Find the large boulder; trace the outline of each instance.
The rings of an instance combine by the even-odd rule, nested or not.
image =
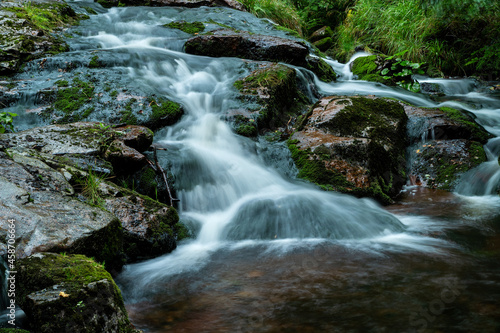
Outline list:
[[[198,36],[191,38],[186,42],[185,47],[186,53],[198,55],[202,55],[214,57],[238,57],[247,59],[283,62],[301,66],[305,64],[305,58],[310,53],[305,43],[279,37],[254,34],[242,31],[238,32],[230,29],[220,29],[207,34]]]
[[[233,121],[237,133],[246,136],[255,136],[259,132],[270,130],[285,126],[290,120],[296,118],[302,109],[304,103],[304,99],[297,86],[295,70],[282,64],[270,63],[264,63],[257,69],[244,78],[235,82],[235,86],[240,92],[244,100],[251,103],[247,112],[243,112],[241,109],[231,113],[229,118]]]
[[[131,172],[139,169],[147,163],[145,156],[140,153],[149,147],[153,139],[153,132],[145,127],[128,125],[119,127],[92,122],[82,122],[62,125],[54,125],[30,129],[22,132],[5,134],[0,138],[0,144],[7,148],[12,147],[34,149],[42,154],[62,157],[64,156],[78,164],[78,159],[87,161],[90,166],[98,159],[101,165],[107,160],[112,163],[117,171]]]
[[[0,194],[0,218],[5,221],[11,219],[15,221],[16,253],[18,258],[23,258],[37,252],[43,252],[50,251],[86,254],[106,263],[109,269],[117,269],[121,268],[122,241],[120,221],[113,215],[100,208],[91,206],[73,197],[74,190],[67,180],[64,171],[60,172],[51,168],[42,161],[29,155],[30,151],[20,151],[8,150],[10,156],[0,151],[0,183],[2,190]],[[6,243],[8,232],[7,226],[3,224],[0,228],[0,255],[5,255],[7,252]]]
[[[130,324],[120,291],[110,275],[102,265],[82,255],[63,255],[52,253],[39,253],[18,261],[16,279],[16,302],[26,314],[29,319],[31,330],[38,333],[69,332],[100,332],[104,333],[125,332],[139,332]]]
[[[104,182],[99,188],[99,194],[103,199],[103,207],[119,219],[123,228],[124,246],[124,250],[128,262],[155,257],[172,251],[176,248],[178,240],[185,238],[189,236],[189,232],[183,224],[179,223],[179,217],[175,208],[159,202],[136,192],[116,185],[110,182]]]
[[[125,252],[130,260],[154,256],[172,251],[176,245],[176,240],[187,236],[187,231],[178,221],[178,217],[174,208],[140,195],[134,191],[118,186],[105,179],[114,173],[112,165],[100,158],[109,154],[120,152],[107,145],[109,135],[114,139],[111,144],[119,142],[129,149],[139,154],[133,147],[143,150],[151,145],[152,131],[136,126],[127,126],[114,128],[92,123],[79,123],[60,126],[50,126],[17,133],[0,135],[0,184],[2,188],[0,195],[0,218],[14,220],[16,225],[16,240],[18,256],[25,257],[37,252],[56,251],[84,254],[105,262],[108,269],[119,269],[123,263],[123,240],[125,235]],[[0,225],[0,239],[6,240],[8,230]],[[6,253],[5,241],[0,246],[0,255]],[[131,164],[127,159],[122,159],[122,164]]]
[[[339,191],[355,195],[372,197],[383,203],[390,203],[399,192],[406,181],[405,166],[406,128],[407,116],[401,104],[387,99],[368,97],[343,97],[331,96],[319,100],[290,139],[289,146],[294,160],[299,170],[299,177],[303,178],[319,185],[326,189]]]

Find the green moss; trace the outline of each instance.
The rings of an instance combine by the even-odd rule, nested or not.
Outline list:
[[[326,37],[314,43],[314,46],[318,48],[321,51],[325,51],[328,49],[333,46],[333,39],[330,37]]]
[[[0,333],[30,333],[29,331],[21,329],[11,328],[0,328]]]
[[[66,80],[59,80],[55,82],[56,86],[61,87],[67,87],[69,86],[69,82]]]
[[[306,59],[307,63],[306,68],[310,70],[316,74],[321,81],[326,82],[331,82],[336,80],[337,76],[335,72],[330,65],[328,65],[322,58],[317,58],[307,57]]]
[[[205,27],[203,23],[201,22],[192,22],[180,21],[176,21],[163,25],[166,27],[177,29],[190,34],[197,34],[204,31]]]
[[[229,29],[234,31],[238,31],[236,30],[232,27],[228,25],[217,22],[212,19],[209,20],[204,23],[219,25],[218,26]]]
[[[287,143],[291,153],[291,155],[299,171],[298,177],[309,181],[318,185],[331,185],[334,189],[338,189],[346,187],[355,187],[353,183],[348,182],[344,176],[338,172],[326,169],[325,162],[315,157],[313,153],[309,150],[300,150],[296,145],[297,141],[289,140]]]
[[[236,133],[243,136],[250,137],[255,137],[258,133],[257,129],[255,125],[256,124],[242,124],[236,129]]]
[[[449,107],[442,107],[438,110],[440,110],[446,113],[447,117],[464,125],[471,133],[471,139],[476,140],[484,144],[489,139],[494,137],[489,133],[481,126],[474,121],[471,116],[460,111]]]
[[[395,132],[397,130],[388,125],[387,118],[402,119],[406,119],[406,115],[403,107],[399,103],[389,100],[380,98],[376,99],[372,99],[361,97],[351,99],[353,105],[347,105],[340,111],[336,115],[331,121],[327,122],[324,126],[330,130],[343,136],[368,137],[373,138],[379,130],[381,135]],[[365,132],[368,127],[368,132]],[[388,131],[388,133],[383,132]]]
[[[77,15],[70,6],[65,3],[61,3],[53,2],[45,3],[25,2],[22,7],[4,7],[3,10],[12,11],[16,13],[17,17],[25,19],[38,28],[49,32],[57,28],[77,23],[79,19]]]
[[[167,125],[171,125],[180,119],[183,114],[182,107],[177,103],[163,98],[159,98],[158,101],[151,100],[151,105],[152,111],[150,119],[153,123],[161,120],[165,122]]]
[[[118,91],[117,90],[113,90],[109,95],[110,97],[115,98],[117,97],[118,93]]]
[[[77,78],[75,78],[72,83],[71,87],[57,90],[56,99],[54,103],[54,108],[59,111],[63,111],[63,118],[57,121],[60,123],[63,122],[73,122],[82,119],[82,115],[87,113],[88,109],[81,115],[73,114],[83,106],[91,101],[94,94],[94,86]],[[64,82],[56,83],[58,85],[65,86],[68,82]]]
[[[92,57],[88,65],[89,68],[96,68],[101,67],[101,65],[99,61],[98,62],[99,57],[96,55]]]
[[[97,13],[93,8],[86,6],[82,6],[82,8],[86,10],[88,14],[89,13],[91,15],[97,15]]]
[[[134,99],[130,99],[125,106],[125,109],[119,112],[123,115],[122,116],[121,121],[127,124],[128,125],[137,125],[138,121],[136,116],[134,115],[132,109],[132,105],[138,100]]]
[[[20,261],[20,277],[17,281],[19,290],[16,294],[16,302],[23,307],[30,292],[42,290],[58,285],[67,296],[59,298],[58,302],[45,309],[43,315],[57,317],[44,319],[40,313],[34,314],[37,318],[38,324],[43,325],[39,329],[64,331],[69,330],[73,331],[77,327],[83,327],[88,319],[94,317],[97,311],[102,311],[101,315],[110,316],[116,314],[117,307],[125,317],[119,329],[122,333],[130,330],[126,311],[120,291],[110,275],[102,265],[82,255],[70,255],[50,253],[43,253],[42,255],[29,257]],[[95,299],[96,295],[92,295],[92,292],[84,288],[88,284],[97,282],[103,280],[107,280],[111,289],[104,288],[98,289],[104,299],[112,297],[114,304],[109,304],[104,307],[100,304],[83,304],[84,300]],[[95,306],[101,306],[98,310]]]
[[[370,55],[372,56],[360,57],[356,59],[355,59],[352,65],[352,70],[353,74],[358,75],[358,77],[364,76],[366,74],[372,74],[376,73],[377,68],[377,64],[375,62],[377,59],[377,55]]]
[[[116,2],[115,1],[101,0],[97,0],[97,4],[98,2],[102,7],[106,8],[110,8],[114,6],[115,6]]]
[[[151,197],[154,196],[155,192],[156,191],[158,187],[158,183],[156,180],[156,175],[155,171],[148,167],[141,174],[139,180],[139,185],[141,189],[141,191]]]

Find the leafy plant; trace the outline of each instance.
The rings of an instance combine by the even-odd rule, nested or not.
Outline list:
[[[0,135],[1,133],[10,132],[14,132],[13,120],[14,119],[12,118],[17,116],[17,114],[8,112],[0,112]]]

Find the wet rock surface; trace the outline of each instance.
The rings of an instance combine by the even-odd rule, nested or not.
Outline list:
[[[63,255],[52,253],[34,254],[18,262],[18,276],[17,281],[19,288],[16,300],[30,320],[30,328],[37,332],[45,333],[58,332],[139,332],[133,328],[129,321],[123,302],[120,291],[109,274],[102,265],[82,255]]]
[[[238,32],[228,29],[222,29],[211,32],[210,34],[193,37],[186,42],[185,47],[186,53],[198,55],[202,55],[214,57],[237,57],[255,60],[279,61],[297,65],[301,65],[305,64],[305,59],[309,52],[308,49],[304,43],[278,37],[251,34],[247,32]]]
[[[250,137],[271,130],[279,128],[286,132],[285,127],[290,127],[291,120],[295,120],[301,112],[308,101],[300,91],[297,83],[295,70],[284,65],[273,63],[270,63],[261,65],[244,78],[235,82],[235,85],[242,95],[241,98],[251,104],[247,109],[231,110],[228,118],[234,123],[236,132],[241,135]]]
[[[408,170],[410,183],[426,187],[452,190],[456,187],[456,182],[462,174],[476,167],[487,159],[483,146],[492,135],[481,126],[476,123],[472,116],[465,112],[450,108],[428,109],[405,105],[405,110],[409,118],[408,126],[410,140],[413,144],[408,149],[409,161]]]
[[[1,218],[15,220],[18,257],[22,258],[37,252],[58,251],[84,254],[105,262],[109,269],[119,269],[123,263],[123,238],[126,234],[125,255],[133,248],[127,258],[132,261],[139,257],[149,257],[174,250],[177,238],[187,237],[187,232],[180,223],[175,209],[132,191],[118,186],[106,180],[115,173],[114,163],[123,171],[130,172],[135,169],[136,157],[140,156],[142,166],[147,158],[132,147],[143,150],[150,146],[153,136],[149,129],[137,126],[126,126],[112,128],[108,125],[93,123],[76,123],[64,125],[55,125],[14,133],[0,135],[0,181],[2,185],[0,211]],[[0,228],[0,237],[5,240],[7,228]],[[6,254],[6,242],[2,242],[0,254]],[[131,160],[128,152],[134,152]]]
[[[17,72],[21,65],[30,60],[44,56],[48,53],[51,54],[62,52],[69,50],[68,46],[58,37],[52,34],[52,29],[59,29],[68,24],[73,24],[83,17],[78,16],[70,6],[64,3],[48,0],[25,3],[13,0],[14,1],[4,2],[0,3],[0,75],[8,75]],[[33,8],[44,14],[47,22],[43,24],[37,24],[37,21],[32,19],[32,15],[28,11]]]
[[[388,204],[399,192],[405,182],[405,162],[404,149],[406,145],[406,125],[407,117],[402,106],[398,103],[386,99],[358,97],[340,97],[333,96],[320,99],[311,110],[296,133],[291,136],[289,144],[294,159],[300,171],[298,175],[327,189],[349,193],[360,196],[369,196]]]

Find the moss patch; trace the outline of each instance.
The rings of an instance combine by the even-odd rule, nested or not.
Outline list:
[[[159,98],[158,100],[150,99],[150,104],[152,111],[149,119],[147,123],[147,126],[154,129],[164,126],[168,126],[172,125],[178,121],[182,116],[184,112],[181,106],[177,103],[163,98]]]
[[[250,96],[255,96],[256,102],[263,106],[259,111],[259,115],[256,120],[256,124],[259,129],[263,129],[267,128],[272,129],[284,125],[302,111],[305,102],[297,87],[295,70],[284,65],[274,63],[253,72],[242,80],[236,81],[234,85],[243,95]],[[249,127],[243,130],[251,130]]]
[[[63,111],[63,118],[58,122],[76,122],[84,118],[74,112],[78,110],[93,99],[94,87],[91,83],[83,81],[76,77],[72,82],[71,87],[59,89],[56,94],[56,99],[54,103],[54,108],[59,111]],[[66,86],[67,82],[63,82],[64,86]]]
[[[96,55],[92,57],[88,65],[89,68],[97,68],[101,67],[101,65],[99,61],[99,57]]]
[[[473,118],[469,115],[465,113],[455,109],[447,107],[442,107],[438,109],[446,113],[447,117],[464,125],[464,126],[471,134],[471,140],[479,141],[484,144],[489,139],[493,137],[493,135],[489,133],[481,126],[475,122]]]
[[[203,23],[201,22],[192,22],[180,21],[176,21],[163,25],[166,27],[177,29],[190,34],[197,34],[204,31],[205,27]]]

